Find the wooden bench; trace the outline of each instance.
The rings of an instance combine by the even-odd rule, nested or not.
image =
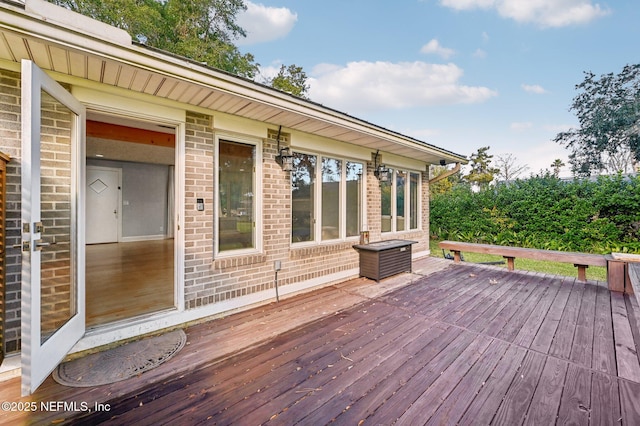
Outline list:
[[[503,256],[507,262],[508,270],[513,271],[515,266],[515,258],[526,258],[554,262],[573,263],[578,269],[578,280],[582,281],[586,281],[586,269],[590,266],[599,266],[606,267],[607,263],[606,258],[602,255],[573,252],[568,252],[525,248],[506,246],[448,241],[443,241],[439,243],[440,248],[451,250],[454,254],[454,262],[460,262],[460,253],[465,251]]]

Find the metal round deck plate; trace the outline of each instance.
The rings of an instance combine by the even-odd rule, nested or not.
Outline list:
[[[60,364],[53,372],[54,379],[61,384],[73,387],[92,387],[116,382],[139,375],[156,367],[167,361],[183,348],[186,342],[186,335],[183,330],[176,330],[159,336],[149,337],[138,341],[130,342],[120,346]]]

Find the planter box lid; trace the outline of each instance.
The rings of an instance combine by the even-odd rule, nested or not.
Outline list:
[[[395,239],[393,240],[385,240],[371,243],[364,245],[355,245],[352,247],[358,250],[379,251],[386,250],[409,245],[417,243],[417,241]]]

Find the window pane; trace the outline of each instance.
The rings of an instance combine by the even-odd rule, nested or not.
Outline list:
[[[342,171],[342,161],[336,159],[324,158],[322,160],[322,223],[322,240],[338,239],[340,236],[340,186]]]
[[[363,165],[359,163],[347,162],[346,169],[346,237],[358,236],[361,229],[360,221],[361,215],[360,211],[362,192],[362,181]]]
[[[41,176],[41,222],[44,227],[41,237],[44,242],[54,243],[41,249],[41,289],[40,297],[41,329],[40,339],[42,344],[72,318],[77,314],[77,286],[73,254],[76,249],[74,242],[72,225],[75,219],[73,208],[74,189],[71,176],[72,164],[72,142],[73,138],[72,125],[74,117],[73,112],[46,92],[41,91],[41,162],[40,166]]]
[[[391,232],[391,215],[392,201],[391,197],[392,193],[392,183],[393,170],[389,168],[389,173],[390,179],[386,182],[380,182],[381,192],[381,232]]]
[[[415,173],[410,173],[410,229],[418,229],[418,205],[419,199],[418,194],[419,194],[418,190],[419,174]]]
[[[405,181],[406,173],[401,171],[397,171],[396,174],[396,230],[401,231],[406,229],[405,212]]]
[[[317,161],[316,156],[312,155],[298,153],[294,153],[293,164],[293,171],[291,172],[292,188],[292,227],[291,234],[292,242],[296,242],[311,241],[315,240],[314,229],[314,187],[316,163]]]
[[[255,217],[254,206],[254,196],[255,190],[254,186],[255,146],[251,145],[226,141],[219,141],[219,198],[220,202],[219,219],[219,251],[223,251],[255,247],[254,228]]]

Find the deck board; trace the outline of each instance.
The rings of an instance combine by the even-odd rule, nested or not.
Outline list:
[[[3,413],[0,422],[50,424],[220,424],[371,424],[640,424],[640,363],[637,358],[639,305],[627,295],[610,293],[602,284],[540,274],[508,272],[501,268],[464,264],[433,266],[422,260],[418,269],[425,274],[404,274],[381,281],[355,280],[187,328],[188,344],[178,355],[158,369],[118,384],[85,389],[63,387],[48,379],[32,400],[91,401],[111,403],[111,411],[90,413],[64,412],[34,413],[29,416]],[[14,379],[0,386],[0,399],[18,401],[19,384]],[[230,352],[226,345],[241,345]]]
[[[533,426],[551,424],[555,423],[557,413],[559,408],[568,366],[566,361],[555,358],[547,358],[544,368],[534,394],[526,416],[525,424]]]
[[[637,355],[635,342],[633,340],[633,336],[629,322],[629,317],[623,295],[619,293],[611,293],[612,314],[616,354],[617,367],[619,376],[636,382],[640,382],[640,366]]]
[[[553,356],[556,356],[563,359],[569,359],[577,324],[585,285],[576,282],[573,287],[559,323],[548,353]]]
[[[569,300],[570,295],[574,285],[581,285],[575,283],[575,280],[563,279],[559,286],[558,292],[533,341],[529,348],[546,354],[550,348],[559,326],[565,308]]]
[[[589,414],[591,410],[591,371],[571,363],[568,368],[559,410],[558,415],[558,424],[573,424],[580,425],[589,423]]]
[[[610,291],[602,286],[598,286],[597,291],[595,314],[592,365],[595,370],[614,376],[617,372],[614,343],[613,326],[611,316],[612,315],[610,295]]]

